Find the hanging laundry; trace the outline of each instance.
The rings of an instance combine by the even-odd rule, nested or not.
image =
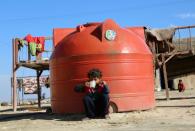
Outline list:
[[[28,45],[28,42],[27,41],[22,39],[16,38],[16,42],[18,46],[18,50],[22,50],[20,49],[24,47],[24,45]]]
[[[30,34],[29,34],[23,39],[27,41],[30,47],[30,51],[32,56],[38,55],[38,54],[43,52],[44,51],[45,37],[34,37]],[[36,49],[35,49],[34,45],[35,47],[34,43],[36,43]]]
[[[37,47],[36,48],[38,53],[42,52],[42,44],[37,44]]]
[[[37,52],[40,53],[42,53],[44,51],[45,37],[36,37],[37,48]]]
[[[31,42],[35,42],[35,39],[31,36],[33,35],[29,34],[23,39],[26,40],[29,44]]]
[[[21,39],[19,39],[19,42],[22,46],[23,48],[23,46],[28,44],[29,43],[25,40]]]
[[[35,56],[36,54],[36,45],[38,45],[34,42],[30,42],[29,45],[30,52],[32,56]]]
[[[23,86],[23,79],[20,78],[20,80],[18,77],[17,82],[17,88],[22,88]]]

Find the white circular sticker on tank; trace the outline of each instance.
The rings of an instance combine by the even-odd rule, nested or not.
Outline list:
[[[113,30],[106,30],[105,34],[105,38],[110,41],[111,41],[115,40],[116,34],[117,33]]]

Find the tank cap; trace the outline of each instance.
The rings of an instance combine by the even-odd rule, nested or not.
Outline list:
[[[105,38],[110,41],[111,41],[115,40],[116,36],[116,32],[113,30],[110,29],[106,30],[105,34]]]
[[[80,32],[84,30],[86,28],[82,25],[80,25],[76,27],[77,31]]]

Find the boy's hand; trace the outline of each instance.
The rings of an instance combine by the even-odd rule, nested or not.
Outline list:
[[[102,81],[103,84],[106,85],[107,85],[106,81]]]
[[[85,86],[90,87],[90,83],[89,82],[85,82]]]

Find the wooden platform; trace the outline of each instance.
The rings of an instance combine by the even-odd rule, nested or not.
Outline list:
[[[49,70],[49,60],[38,60],[36,61],[19,61],[19,63],[17,65],[21,67],[24,67],[36,70]]]

